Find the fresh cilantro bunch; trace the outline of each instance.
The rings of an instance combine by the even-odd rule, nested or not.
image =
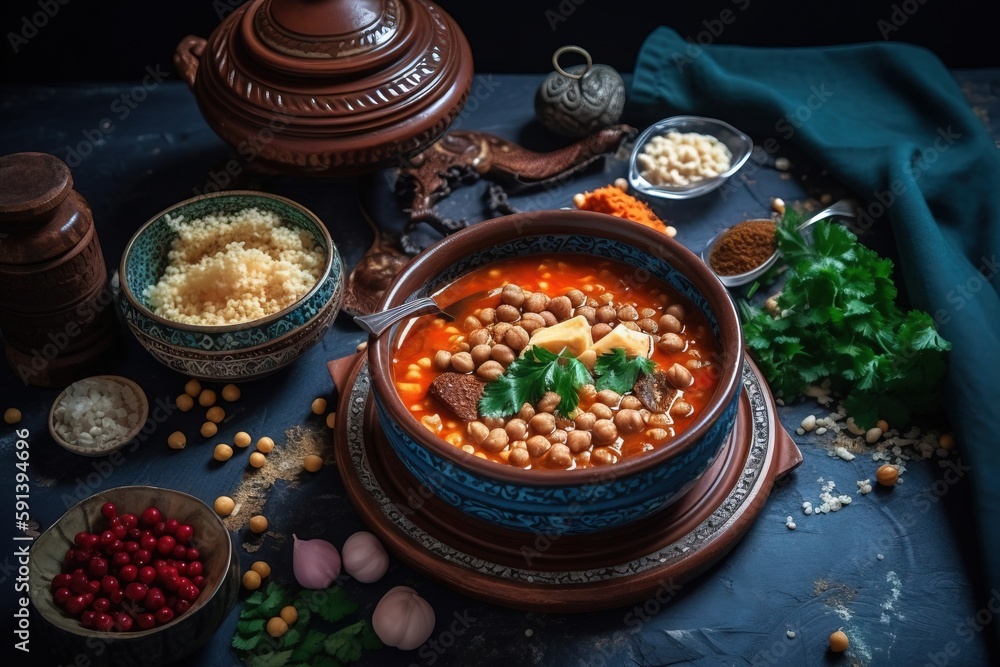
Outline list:
[[[904,314],[896,305],[897,289],[892,279],[893,263],[860,244],[854,234],[840,226],[821,221],[812,226],[812,242],[806,241],[797,230],[802,217],[789,210],[777,227],[777,246],[788,266],[785,286],[777,301],[780,316],[775,317],[743,301],[741,308],[747,345],[774,389],[787,398],[797,396],[809,385],[830,378],[833,389],[844,395],[845,408],[859,426],[870,429],[881,418],[898,427],[907,424],[912,413],[934,408],[938,402],[938,387],[945,370],[943,353],[952,347],[936,331],[932,318],[925,312],[914,310]]]

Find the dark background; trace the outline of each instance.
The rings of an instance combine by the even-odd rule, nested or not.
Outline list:
[[[995,23],[983,0],[852,0],[840,2],[741,0],[709,0],[705,2],[627,2],[607,0],[504,0],[495,3],[470,0],[442,0],[438,3],[453,15],[471,42],[477,72],[550,72],[552,52],[561,45],[577,44],[589,50],[596,62],[608,64],[624,72],[632,71],[641,42],[657,25],[669,25],[686,37],[730,44],[776,46],[826,45],[888,40],[915,43],[933,50],[950,68],[1000,67]],[[0,76],[4,82],[34,83],[81,80],[140,79],[147,65],[172,69],[172,55],[177,42],[188,33],[206,37],[241,0],[148,0],[140,3],[117,0],[4,0],[0,9]],[[727,8],[738,17],[716,36],[709,30],[723,25],[717,20]],[[34,33],[31,18],[44,25]],[[18,35],[16,48],[11,42],[11,33]],[[47,8],[52,18],[39,14]]]

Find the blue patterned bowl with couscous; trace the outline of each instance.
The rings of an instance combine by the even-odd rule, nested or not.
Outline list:
[[[300,204],[279,196],[257,191],[231,191],[202,195],[168,207],[144,224],[127,244],[119,266],[117,301],[126,325],[143,347],[170,368],[199,379],[234,381],[255,379],[283,368],[321,340],[341,308],[345,284],[343,262],[322,220]]]

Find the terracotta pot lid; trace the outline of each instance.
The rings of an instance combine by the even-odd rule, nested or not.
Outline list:
[[[39,222],[30,220],[58,206],[71,191],[73,182],[71,173],[66,164],[56,157],[45,153],[25,152],[0,157],[0,227],[12,232],[23,226],[36,226]],[[16,223],[31,223],[22,226]]]

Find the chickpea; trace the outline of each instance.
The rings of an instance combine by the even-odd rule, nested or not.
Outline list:
[[[491,358],[491,346],[486,344],[482,344],[474,346],[470,352],[473,362],[477,367],[479,366]]]
[[[501,364],[505,367],[512,363],[516,358],[517,356],[513,350],[508,346],[504,344],[497,344],[492,348],[490,357]]]
[[[264,454],[270,453],[273,449],[275,444],[272,438],[265,436],[258,439],[256,446],[257,450]]]
[[[878,468],[876,472],[876,477],[879,484],[883,486],[890,487],[895,486],[898,481],[899,475],[898,468],[895,466],[886,464]]]
[[[232,514],[235,508],[235,503],[231,497],[225,496],[219,496],[214,503],[214,511],[221,517],[226,517]]]
[[[579,430],[574,430],[567,433],[566,445],[573,454],[577,454],[590,448],[591,444],[592,435],[589,431]]]
[[[303,460],[303,468],[309,472],[317,472],[323,467],[323,460],[320,456],[313,454],[306,455]]]
[[[487,328],[481,328],[471,332],[467,340],[471,347],[492,342],[493,338],[492,333]]]
[[[585,305],[592,308],[596,310],[601,304],[598,300],[592,297],[588,297],[587,301]]]
[[[538,457],[544,454],[552,446],[548,439],[541,435],[530,436],[526,442],[526,452],[532,457]]]
[[[528,345],[530,337],[528,331],[521,326],[512,326],[506,333],[504,337],[504,342],[508,347],[516,352],[520,352]]]
[[[686,310],[683,305],[679,304],[673,304],[666,309],[666,313],[673,316],[679,320],[683,320],[686,315]]]
[[[206,419],[217,424],[222,422],[225,417],[225,410],[219,406],[212,406],[206,412]]]
[[[216,403],[217,396],[214,390],[208,389],[203,389],[199,394],[197,399],[200,406],[208,408]]]
[[[497,452],[508,446],[509,438],[506,432],[503,428],[494,428],[489,433],[486,439],[481,443],[481,447],[486,451]]]
[[[252,532],[256,534],[264,533],[268,526],[268,519],[262,515],[254,515],[249,521],[249,527]]]
[[[280,610],[279,617],[288,624],[294,624],[298,619],[298,613],[297,608],[291,605],[287,605]]]
[[[672,425],[672,420],[668,414],[664,413],[650,413],[648,418],[646,420],[647,425],[653,427],[664,427]]]
[[[281,617],[273,617],[266,623],[266,632],[273,638],[278,638],[285,634],[288,630],[288,625]]]
[[[641,431],[645,426],[642,416],[639,411],[632,409],[620,409],[614,417],[614,423],[619,433],[626,434],[635,433]]]
[[[540,314],[546,327],[553,326],[558,323],[558,320],[554,314],[547,310],[543,310]]]
[[[481,421],[488,427],[491,429],[496,428],[502,428],[505,424],[506,420],[502,417],[483,417]]]
[[[186,382],[184,389],[185,393],[194,398],[198,397],[202,390],[202,386],[199,380],[192,378]]]
[[[620,403],[619,408],[625,409],[638,410],[642,409],[643,405],[641,401],[636,397],[631,395],[623,396]]]
[[[541,292],[531,294],[531,296],[526,299],[523,305],[524,312],[540,313],[545,310],[549,302],[549,297]]]
[[[261,584],[261,576],[255,571],[250,570],[243,574],[242,583],[245,589],[250,590],[255,590],[259,588]]]
[[[641,330],[647,333],[656,333],[658,329],[658,325],[656,320],[651,318],[643,318],[638,321],[638,325]]]
[[[566,298],[568,298],[572,307],[577,308],[584,305],[586,301],[586,297],[585,293],[578,289],[572,289],[565,294]]]
[[[223,462],[229,460],[233,455],[233,450],[231,446],[224,443],[220,443],[214,448],[213,457],[216,461]]]
[[[519,323],[520,328],[530,334],[533,331],[546,325],[545,324],[544,319],[536,313],[529,312],[525,312],[522,317]]]
[[[522,440],[527,436],[528,430],[528,426],[526,422],[519,418],[513,418],[504,427],[510,440],[516,441],[518,440]]]
[[[679,336],[673,333],[667,333],[662,335],[657,343],[658,348],[662,351],[668,353],[674,353],[683,351],[686,345],[685,341]]]
[[[646,307],[639,310],[639,314],[640,318],[644,319],[651,318],[655,318],[657,314],[656,309]]]
[[[509,305],[515,308],[521,307],[525,300],[524,290],[519,286],[512,284],[508,284],[503,289],[501,293],[501,302],[506,305]]]
[[[692,405],[684,401],[676,401],[670,409],[670,415],[677,417],[686,417],[692,415],[694,411],[694,409]]]
[[[176,450],[183,449],[186,445],[186,437],[183,432],[175,431],[168,436],[167,443],[170,448]]]
[[[257,573],[260,578],[265,578],[269,576],[271,572],[270,566],[264,561],[255,561],[250,567],[250,571]]]
[[[596,465],[609,465],[615,463],[617,460],[617,456],[614,451],[605,447],[595,449],[591,452],[590,461]]]
[[[496,322],[496,312],[494,308],[482,308],[479,312],[479,318],[482,323],[487,325]]]
[[[598,417],[593,412],[581,412],[574,420],[574,424],[577,430],[573,432],[582,432],[591,430]]]
[[[589,449],[581,452],[575,456],[579,467],[585,467],[589,465],[591,458],[591,452]]]
[[[597,402],[590,407],[589,412],[595,415],[597,419],[611,419],[613,415],[613,412],[611,408],[603,403]]]
[[[595,316],[598,323],[612,323],[617,317],[617,312],[613,306],[607,305],[599,307],[596,311]]]
[[[592,402],[595,398],[597,393],[596,388],[592,382],[584,385],[577,391],[581,401]]]
[[[593,429],[593,443],[600,445],[605,445],[610,444],[616,441],[618,437],[618,430],[613,421],[609,419],[598,419],[595,423]]]
[[[618,318],[623,322],[630,321],[637,321],[639,318],[636,308],[630,305],[623,305],[618,309],[617,314]]]
[[[662,428],[654,428],[646,431],[646,435],[651,439],[661,441],[666,440],[669,435],[668,431]]]
[[[507,333],[514,325],[508,322],[499,322],[493,325],[492,338],[492,343],[498,343],[503,341]]]
[[[558,393],[549,391],[545,393],[536,405],[537,412],[549,413],[553,413],[557,408],[561,402],[561,397]]]
[[[260,452],[252,452],[249,457],[249,464],[254,468],[260,468],[264,466],[266,462],[266,457]]]
[[[530,462],[530,455],[526,449],[521,448],[511,450],[507,460],[508,463],[513,466],[523,468]]]
[[[554,468],[565,469],[571,467],[573,463],[573,457],[569,448],[564,444],[553,444],[546,454],[546,462],[549,467]]]
[[[622,398],[617,392],[609,389],[605,389],[597,393],[595,398],[597,402],[601,403],[609,407],[614,407],[618,406]]]
[[[234,439],[234,445],[240,448],[244,448],[248,446],[251,442],[251,437],[248,433],[244,431],[240,431],[235,434]]]
[[[214,437],[218,432],[218,427],[215,423],[210,421],[206,421],[200,428],[200,432],[203,437]]]
[[[529,403],[524,403],[521,407],[517,415],[518,417],[526,422],[530,421],[535,415],[535,411],[534,406]]]
[[[608,292],[600,294],[598,298],[602,304],[609,305],[613,303],[614,299],[614,295]],[[604,289],[604,286],[598,286],[598,289]]]
[[[612,327],[610,324],[601,322],[593,325],[591,331],[592,339],[596,342],[602,339],[612,331]]]
[[[457,349],[462,352],[466,352],[470,351],[471,347],[468,342],[463,341],[458,344],[458,345]]]
[[[434,368],[439,371],[447,371],[451,366],[452,353],[446,350],[438,350],[433,359]]]
[[[466,352],[460,352],[453,355],[451,359],[451,365],[455,372],[462,373],[470,373],[474,370],[476,366],[470,353]]]
[[[660,331],[667,333],[672,333],[677,334],[681,332],[683,328],[682,322],[672,314],[664,314],[659,320],[658,326]]]
[[[548,435],[548,440],[553,444],[563,444],[567,443],[568,433],[565,429],[558,428]]]
[[[575,309],[575,315],[579,316],[583,316],[590,325],[594,325],[596,322],[596,311],[594,308],[587,306],[582,306]]]
[[[555,428],[555,419],[551,414],[543,412],[539,412],[528,420],[528,425],[531,432],[540,435],[549,435]]]
[[[573,307],[570,299],[566,296],[559,296],[550,300],[547,310],[553,314],[559,321],[564,321],[570,318],[573,313]]]
[[[478,445],[482,443],[490,433],[490,428],[481,422],[479,421],[472,421],[467,425],[466,430],[468,437],[474,444]]]
[[[489,360],[480,365],[476,373],[477,376],[484,380],[489,381],[495,380],[504,374],[504,367],[498,362],[493,360]]]
[[[182,412],[188,412],[193,408],[194,400],[189,394],[185,393],[178,396],[175,402],[178,409]]]
[[[675,362],[666,372],[667,378],[672,385],[679,389],[684,389],[690,386],[694,381],[691,372],[685,367]]]
[[[496,312],[496,319],[500,322],[506,322],[508,323],[516,321],[520,318],[520,312],[516,306],[504,304],[497,307]]]

